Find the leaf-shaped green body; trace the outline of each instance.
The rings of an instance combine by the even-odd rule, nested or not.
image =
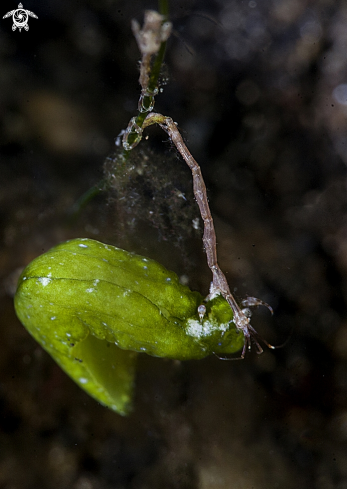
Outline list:
[[[232,312],[226,301],[220,296],[206,303],[206,314],[201,322],[196,309],[203,301],[202,296],[179,283],[177,275],[167,270],[157,262],[90,239],[75,239],[59,245],[37,258],[27,266],[20,277],[15,299],[16,313],[23,324],[32,335],[57,362],[79,385],[100,402],[123,415],[130,409],[135,371],[136,352],[145,352],[154,356],[184,360],[202,358],[212,353],[226,354],[238,351],[243,346],[243,336],[237,332],[232,320]]]

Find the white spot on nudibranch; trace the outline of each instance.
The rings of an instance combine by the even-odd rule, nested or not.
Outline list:
[[[38,280],[43,286],[47,286],[51,281],[51,279],[47,277],[40,277]]]
[[[87,378],[80,377],[82,378],[79,378],[80,383],[85,384],[89,381],[88,380]]]
[[[213,323],[208,320],[206,320],[201,323],[197,320],[193,319],[188,319],[187,324],[188,322],[188,327],[186,331],[188,335],[194,337],[198,339],[205,337],[211,334],[216,331],[225,332],[229,327],[228,323],[223,323],[218,325],[218,323],[213,321]]]
[[[54,320],[56,319],[56,316],[54,316],[49,319]]]
[[[96,289],[93,288],[90,288],[86,289],[86,292],[91,293]]]
[[[186,331],[189,336],[192,336],[196,338],[201,338],[199,337],[203,336],[203,326],[199,321],[191,319],[190,319],[186,322],[188,323],[188,327]]]
[[[84,244],[79,244],[78,246],[82,248],[88,248],[88,246]]]

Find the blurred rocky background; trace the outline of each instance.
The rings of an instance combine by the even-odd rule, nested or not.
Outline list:
[[[239,300],[247,295],[259,297],[274,306],[274,318],[265,310],[255,311],[252,324],[270,343],[279,344],[291,336],[284,348],[257,355],[253,352],[243,361],[230,362],[213,359],[180,363],[141,356],[134,413],[125,419],[101,406],[79,389],[33,340],[15,317],[12,300],[19,272],[29,261],[59,242],[75,237],[91,237],[155,259],[179,274],[194,288],[207,295],[210,277],[202,249],[201,236],[191,231],[197,211],[190,195],[191,177],[163,132],[153,128],[141,145],[150,173],[143,166],[143,179],[134,180],[124,205],[117,198],[122,189],[102,192],[75,213],[80,197],[95,185],[105,188],[104,161],[114,150],[114,140],[136,112],[138,96],[138,50],[129,25],[132,17],[142,21],[144,9],[158,8],[154,1],[125,0],[41,1],[26,0],[23,7],[34,12],[39,19],[29,18],[29,31],[12,31],[12,18],[0,19],[0,489],[180,489],[347,488],[347,181],[347,5],[341,0],[186,0],[170,2],[170,14],[175,30],[168,44],[162,91],[157,97],[156,110],[177,120],[191,151],[202,166],[216,226],[220,264]],[[18,6],[15,0],[1,2],[1,17]],[[182,213],[183,194],[192,205],[193,215]],[[149,212],[163,207],[155,218]]]

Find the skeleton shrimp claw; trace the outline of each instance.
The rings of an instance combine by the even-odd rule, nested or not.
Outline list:
[[[242,300],[241,304],[246,308],[258,306],[264,306],[268,308],[272,316],[274,313],[274,312],[271,306],[265,302],[257,298],[253,297],[247,297],[246,299]]]

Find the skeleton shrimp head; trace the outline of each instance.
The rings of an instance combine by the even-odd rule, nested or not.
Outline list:
[[[234,316],[233,321],[237,329],[243,333],[244,337],[244,344],[240,359],[244,359],[247,350],[251,351],[252,341],[255,343],[257,349],[257,353],[260,354],[264,351],[260,344],[261,340],[269,349],[275,349],[276,347],[272,345],[259,335],[255,329],[250,325],[250,320],[252,313],[249,307],[259,306],[261,305],[267,307],[273,315],[273,310],[270,305],[254,297],[248,297],[242,301],[243,310],[236,304],[234,300],[228,301],[233,311]]]

